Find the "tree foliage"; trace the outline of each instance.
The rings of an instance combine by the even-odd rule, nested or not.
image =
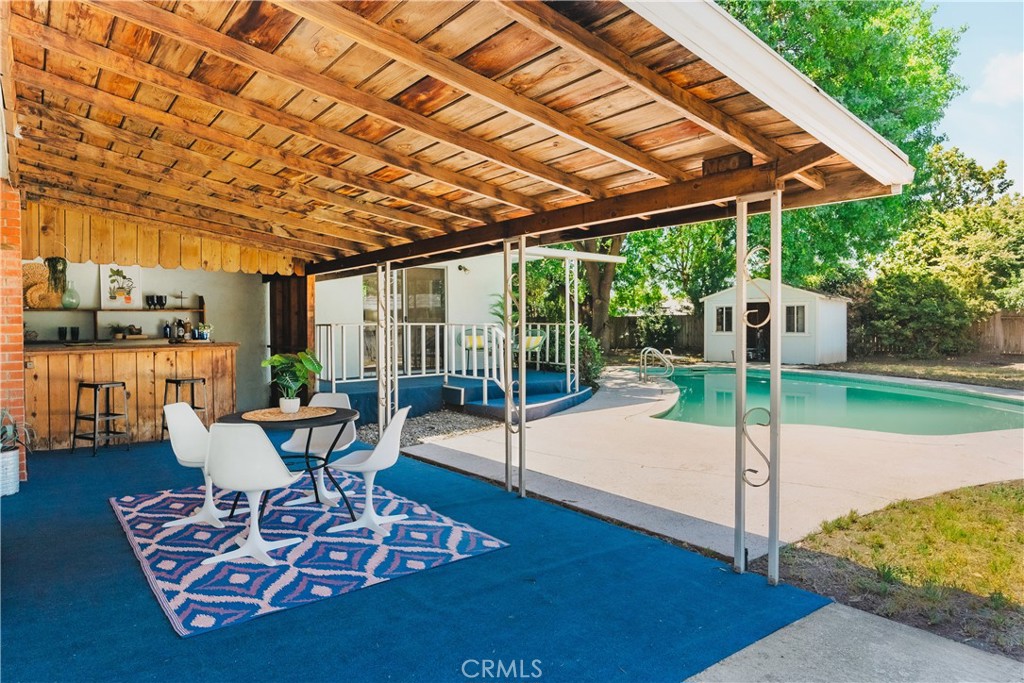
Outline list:
[[[1024,268],[1024,201],[1019,195],[1002,197],[990,205],[971,204],[944,211],[931,212],[903,234],[883,260],[883,267],[890,271],[928,273],[947,284],[951,295],[961,299],[976,320],[985,317],[1009,302],[1003,300],[1004,292],[1009,295],[1022,280]]]
[[[888,0],[876,2],[833,2],[821,0],[768,0],[764,2],[724,0],[721,4],[741,22],[850,111],[906,153],[916,168],[924,167],[928,152],[941,138],[937,126],[951,100],[964,89],[960,79],[951,71],[961,30],[942,29],[933,24],[934,6],[927,7],[919,0]],[[783,277],[798,285],[839,261],[860,262],[883,251],[920,209],[920,199],[925,189],[919,177],[917,184],[895,197],[814,208],[788,213],[785,220]],[[752,220],[752,238],[766,245],[768,229],[766,216]]]
[[[651,310],[660,303],[664,294],[689,300],[698,314],[702,311],[701,298],[721,290],[732,281],[735,271],[735,223],[731,221],[719,221],[708,223],[658,229],[628,236],[623,250],[628,262],[619,268],[613,301],[615,310]]]
[[[1006,177],[1007,166],[1005,161],[1000,161],[990,169],[986,169],[956,147],[946,148],[937,144],[929,152],[924,170],[926,177],[925,188],[930,200],[930,212],[941,212],[970,205],[991,206],[1013,186],[1013,180]]]
[[[903,356],[922,358],[961,353],[970,350],[971,342],[966,333],[974,320],[968,307],[945,281],[926,271],[894,271],[880,276],[875,283],[868,303],[871,313],[868,328],[882,348]]]

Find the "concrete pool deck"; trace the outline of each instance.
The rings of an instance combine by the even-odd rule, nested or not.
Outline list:
[[[613,367],[602,376],[602,389],[588,402],[527,426],[527,490],[730,556],[732,552],[734,440],[733,429],[652,418],[675,404],[678,390],[671,382],[640,384],[634,371]],[[796,541],[819,527],[821,522],[855,510],[865,514],[897,500],[919,498],[955,488],[1024,477],[1024,428],[947,436],[906,435],[810,425],[785,425],[783,433],[781,540]],[[504,430],[499,427],[404,449],[412,455],[488,478],[503,478]],[[747,489],[748,545],[751,559],[766,552],[768,487]],[[767,428],[755,428],[754,437],[767,451]],[[750,448],[747,466],[765,471],[759,458]]]
[[[678,391],[673,383],[640,384],[632,371],[611,368],[602,378],[602,389],[591,400],[568,411],[528,425],[528,491],[573,507],[725,555],[732,556],[733,429],[651,418],[674,405]],[[916,498],[963,486],[1024,476],[1024,429],[951,436],[914,436],[788,424],[783,431],[782,540],[795,541],[828,520],[855,509],[865,513],[902,498]],[[831,604],[774,633],[692,677],[691,681],[1024,681],[1024,664],[839,604]],[[504,478],[504,436],[502,427],[402,449],[416,457],[496,481]],[[766,553],[767,491],[748,488],[748,545],[751,558]],[[763,444],[768,434],[754,436]]]

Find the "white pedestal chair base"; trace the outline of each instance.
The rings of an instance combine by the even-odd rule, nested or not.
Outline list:
[[[316,489],[316,494],[312,493],[293,500],[288,501],[283,505],[290,506],[304,505],[317,502],[317,495],[319,495],[319,503],[327,507],[336,507],[341,498],[341,494],[336,492],[329,491],[326,486],[324,471],[322,468],[317,470],[313,477]]]
[[[170,521],[162,525],[166,528],[182,526],[197,523],[208,524],[216,528],[223,528],[224,524],[220,520],[229,516],[231,511],[221,510],[216,507],[213,495],[213,486],[208,475],[205,475],[205,493],[203,505],[190,516]]]
[[[400,515],[380,516],[371,510],[360,515],[355,521],[332,527],[327,530],[328,533],[334,533],[365,528],[381,533],[385,531],[383,526],[408,519],[408,515]]]
[[[276,541],[266,541],[261,534],[259,524],[259,504],[261,492],[246,492],[249,509],[249,528],[247,536],[243,542],[236,541],[240,547],[234,550],[203,560],[201,564],[207,565],[227,561],[250,557],[268,566],[275,566],[279,563],[269,556],[269,551],[297,544],[303,539],[297,537]]]
[[[383,526],[408,519],[408,515],[399,515],[381,516],[376,513],[373,504],[373,488],[376,471],[368,471],[362,473],[364,479],[365,499],[363,511],[357,519],[349,523],[333,526],[328,529],[326,533],[333,533],[366,528],[376,532],[385,532]]]

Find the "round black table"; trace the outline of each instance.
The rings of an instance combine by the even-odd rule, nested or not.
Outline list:
[[[305,468],[313,482],[313,496],[318,504],[322,503],[315,477],[316,471],[322,469],[340,493],[353,520],[356,518],[352,506],[343,489],[338,483],[327,466],[330,456],[338,442],[347,424],[359,419],[359,412],[353,409],[335,408],[332,414],[319,417],[289,420],[270,420],[248,419],[243,417],[246,411],[224,415],[217,420],[218,423],[234,424],[257,424],[266,431],[293,431],[303,429],[308,429],[305,450],[303,456],[284,454],[283,458],[304,458]],[[322,454],[309,453],[313,428],[338,425],[338,431],[328,450]],[[236,495],[235,504],[239,499]]]

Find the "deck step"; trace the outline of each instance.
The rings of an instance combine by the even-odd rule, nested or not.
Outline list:
[[[526,417],[528,421],[540,419],[577,405],[590,398],[592,391],[588,386],[578,392],[572,393],[548,393],[531,395],[528,388]],[[494,400],[489,400],[486,406],[479,400],[466,403],[464,409],[468,413],[499,419],[504,419],[504,397]]]

